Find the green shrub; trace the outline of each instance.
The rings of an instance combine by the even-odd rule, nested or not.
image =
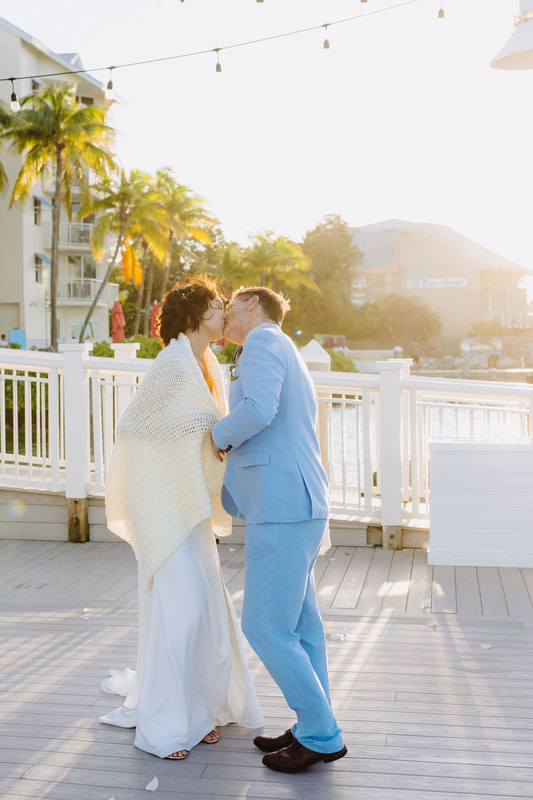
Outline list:
[[[232,363],[233,357],[235,352],[237,348],[237,344],[227,341],[222,348],[217,347],[213,348],[213,352],[214,352],[219,362],[223,364]]]
[[[342,352],[331,349],[326,349],[331,358],[331,371],[352,372],[358,372],[353,361]]]
[[[140,343],[140,348],[137,352],[137,358],[155,359],[162,349],[162,343],[158,336],[152,339],[148,336],[138,334],[125,340],[130,343]]]
[[[106,341],[102,341],[100,342],[95,342],[93,346],[92,355],[96,357],[113,357],[114,354],[110,344]]]

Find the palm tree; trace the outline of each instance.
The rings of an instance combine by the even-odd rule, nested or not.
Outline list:
[[[165,295],[168,282],[173,246],[175,239],[185,239],[190,238],[198,242],[210,244],[212,240],[210,229],[215,222],[207,213],[202,205],[204,200],[185,186],[178,183],[172,170],[167,167],[156,171],[156,188],[159,193],[167,215],[167,252],[165,262],[165,269],[161,292],[161,298]]]
[[[75,100],[76,86],[70,82],[58,85],[54,84],[41,90],[38,94],[26,96],[20,101],[21,109],[11,115],[9,123],[2,126],[0,139],[7,142],[20,153],[24,154],[23,164],[16,178],[9,207],[18,202],[22,203],[27,199],[34,183],[53,174],[54,184],[54,204],[52,214],[52,249],[50,274],[51,348],[57,351],[57,289],[59,242],[59,227],[62,198],[70,214],[72,186],[78,184],[83,198],[87,198],[89,191],[86,170],[90,169],[99,174],[104,174],[114,168],[113,158],[107,147],[111,129],[105,124],[106,108],[102,106],[83,106]]]
[[[245,278],[246,270],[243,264],[243,254],[238,244],[234,242],[230,242],[223,249],[216,274],[217,280],[225,292],[229,294],[240,285]]]
[[[118,178],[106,177],[100,184],[96,185],[94,194],[80,212],[83,215],[93,213],[98,215],[93,234],[92,242],[93,252],[97,260],[101,259],[105,251],[105,242],[109,235],[116,237],[114,253],[110,261],[105,275],[88,311],[80,333],[80,342],[83,341],[87,326],[121,252],[127,254],[125,260],[137,258],[131,251],[132,242],[141,238],[153,254],[160,259],[165,258],[167,217],[158,193],[153,187],[153,180],[150,175],[133,169],[128,176],[122,169]]]
[[[263,235],[253,237],[253,245],[245,250],[243,264],[246,268],[246,277],[251,283],[255,283],[275,289],[277,284],[281,282],[288,287],[304,286],[315,291],[321,292],[309,274],[310,266],[310,260],[303,252],[301,246],[284,236],[274,237],[273,233],[268,231]]]
[[[2,103],[0,101],[0,131],[8,129],[11,123],[11,114],[9,114]],[[4,192],[7,187],[8,183],[8,177],[5,168],[4,164],[0,161],[0,192]]]

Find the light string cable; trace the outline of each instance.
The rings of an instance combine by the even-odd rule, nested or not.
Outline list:
[[[88,74],[100,71],[108,71],[193,57],[213,53],[217,54],[217,65],[219,65],[218,56],[222,51],[255,45],[261,43],[288,37],[300,35],[314,31],[327,29],[336,25],[344,24],[373,15],[384,13],[402,7],[422,2],[422,0],[405,0],[400,3],[330,22],[251,40],[203,50],[120,64],[112,66],[98,67],[90,69],[68,70],[58,72],[19,76],[0,77],[0,82],[9,81],[13,82],[28,79],[57,77],[65,75]],[[110,77],[109,83],[113,84]]]

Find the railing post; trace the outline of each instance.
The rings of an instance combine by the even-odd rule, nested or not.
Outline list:
[[[328,393],[323,393],[317,392],[317,432],[322,464],[329,477],[331,474],[330,464],[329,431],[329,416],[330,408],[329,404],[320,400],[320,398],[329,398]],[[301,348],[300,354],[309,370],[326,371],[330,371],[331,367],[331,357],[321,345],[315,340],[311,340],[308,344]]]
[[[383,549],[401,549],[402,543],[402,405],[401,387],[402,375],[405,368],[403,360],[393,359],[388,361],[381,361],[376,364],[379,374],[379,450],[381,505],[381,521],[383,533]]]
[[[89,459],[89,413],[88,376],[84,363],[94,346],[90,343],[60,344],[64,359],[64,391],[66,494],[69,515],[68,528],[69,541],[84,542],[89,540],[88,513],[86,491],[86,482]]]
[[[132,389],[127,385],[136,386],[136,379],[121,376],[121,383],[126,385],[120,385],[115,389],[116,419],[118,421],[132,397]],[[140,343],[115,343],[110,346],[114,352],[114,358],[123,362],[134,362],[137,356],[137,352],[140,348]]]

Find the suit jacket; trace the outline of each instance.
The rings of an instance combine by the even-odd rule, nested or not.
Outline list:
[[[288,522],[328,518],[328,481],[320,460],[319,446],[315,431],[317,409],[313,385],[306,366],[293,343],[274,322],[255,327],[248,335],[230,383],[230,413],[213,427],[213,437],[217,446],[224,450],[231,445],[224,481],[222,501],[227,512],[254,524],[270,522]]]

